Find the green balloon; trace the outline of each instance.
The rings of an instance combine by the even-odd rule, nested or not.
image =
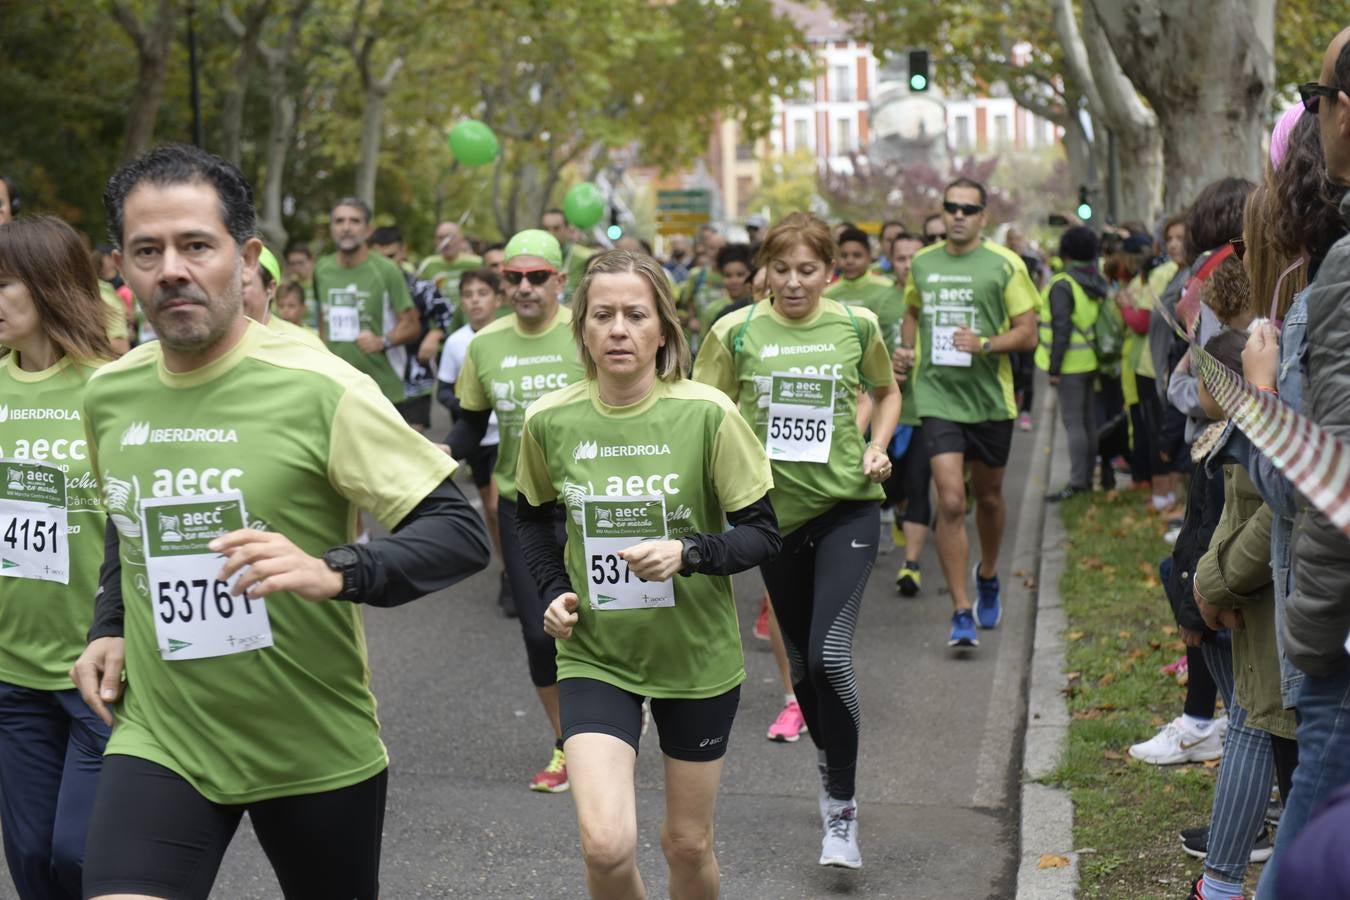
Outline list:
[[[584,182],[575,185],[569,189],[564,198],[564,210],[567,220],[574,226],[580,229],[589,229],[600,221],[604,213],[606,204],[603,196],[596,184]]]
[[[448,135],[448,142],[451,150],[458,161],[468,166],[479,166],[493,162],[497,158],[499,150],[498,140],[492,129],[482,122],[472,119],[464,119],[452,127]]]

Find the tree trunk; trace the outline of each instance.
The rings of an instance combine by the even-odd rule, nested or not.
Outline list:
[[[1205,185],[1226,175],[1260,179],[1263,166],[1262,140],[1273,72],[1271,56],[1273,17],[1265,14],[1266,0],[1088,0],[1105,33],[1114,37],[1115,55],[1121,67],[1156,112],[1163,140],[1164,197],[1169,210],[1191,202]]]
[[[222,105],[222,157],[237,166],[241,163],[241,140],[245,100],[248,81],[259,52],[258,45],[262,28],[268,12],[269,0],[261,0],[245,10],[243,19],[238,18],[228,4],[222,5],[222,17],[229,29],[239,41],[239,50],[233,66],[232,77],[225,94]]]
[[[296,0],[289,13],[289,25],[281,43],[275,47],[260,45],[259,50],[265,58],[270,99],[270,126],[266,156],[259,230],[278,252],[284,251],[288,237],[283,221],[283,188],[287,155],[295,130],[298,86],[291,74],[291,65],[304,17],[313,0]]]
[[[122,150],[122,162],[130,162],[147,151],[153,140],[157,114],[162,103],[168,56],[179,11],[176,3],[171,0],[159,0],[153,21],[147,26],[142,24],[125,3],[114,3],[111,8],[112,16],[128,34],[136,48],[138,67],[137,82],[128,111]]]
[[[1157,118],[1139,99],[1136,89],[1116,59],[1115,47],[1086,8],[1081,31],[1070,0],[1053,0],[1052,7],[1055,28],[1064,50],[1066,71],[1087,99],[1088,110],[1093,119],[1098,179],[1089,187],[1102,188],[1106,182],[1105,152],[1106,139],[1102,129],[1109,128],[1117,138],[1121,164],[1121,218],[1154,222],[1161,208],[1162,161],[1161,140]]]

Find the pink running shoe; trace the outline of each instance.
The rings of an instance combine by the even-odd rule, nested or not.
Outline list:
[[[798,703],[795,699],[785,705],[783,709],[769,728],[767,734],[769,740],[777,742],[797,742],[801,734],[808,730]]]
[[[753,634],[756,639],[766,641],[770,640],[769,623],[769,598],[766,593],[762,599],[761,608],[753,628]]]

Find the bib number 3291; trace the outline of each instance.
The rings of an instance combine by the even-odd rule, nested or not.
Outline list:
[[[600,611],[673,607],[675,600],[672,580],[651,583],[634,574],[619,553],[644,540],[666,539],[665,501],[659,496],[621,498],[590,496],[583,499],[584,551],[591,608]]]
[[[223,557],[209,550],[208,543],[220,535],[245,527],[246,518],[243,497],[239,492],[143,500],[141,511],[147,569],[157,640],[162,658],[174,661],[229,655],[272,646],[273,640],[265,600],[229,593],[240,572],[224,583],[216,578],[223,565]]]
[[[772,377],[766,449],[771,460],[819,463],[828,463],[832,442],[835,378],[831,376],[804,375],[793,373],[774,373]]]
[[[972,363],[972,354],[956,349],[954,342],[954,336],[957,330],[963,327],[975,331],[976,319],[976,310],[972,307],[936,307],[932,324],[932,364],[936,366],[957,367],[970,367]]]
[[[19,460],[0,460],[4,477],[0,482],[0,576],[69,583],[68,521],[65,474],[55,466]]]

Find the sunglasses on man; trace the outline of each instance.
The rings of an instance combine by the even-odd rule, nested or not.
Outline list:
[[[517,286],[521,284],[522,280],[528,280],[532,286],[543,286],[551,277],[557,273],[556,269],[549,267],[541,267],[529,269],[503,269],[503,276],[510,285]]]
[[[985,207],[979,204],[958,203],[950,201],[944,201],[943,208],[948,214],[954,215],[959,212],[968,217],[972,217],[983,211]]]
[[[1298,91],[1305,110],[1311,114],[1317,114],[1319,110],[1319,101],[1321,97],[1326,97],[1334,102],[1338,95],[1342,92],[1340,88],[1324,85],[1314,82],[1299,85]]]

